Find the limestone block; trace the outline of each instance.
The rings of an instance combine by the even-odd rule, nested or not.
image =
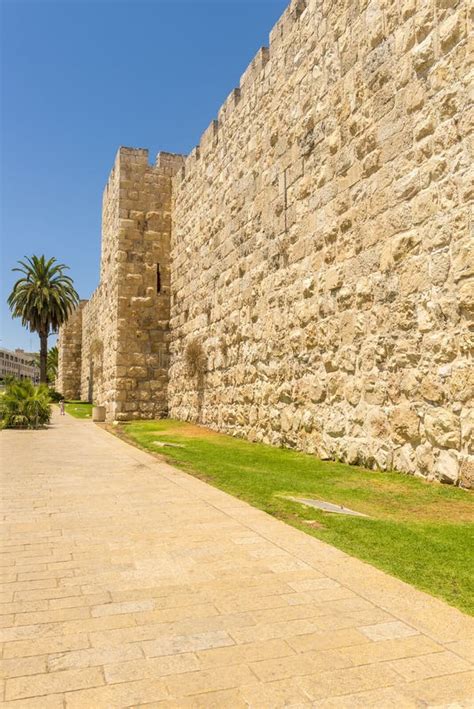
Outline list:
[[[474,364],[468,363],[461,364],[449,371],[450,377],[449,375],[448,385],[452,399],[456,401],[467,402],[474,399]]]
[[[420,393],[423,398],[428,402],[437,404],[441,403],[444,397],[444,390],[442,385],[440,381],[436,379],[431,375],[427,375],[429,376],[424,377],[421,383],[420,388]]]
[[[393,465],[395,469],[412,474],[416,473],[417,467],[414,449],[408,442],[407,444],[394,449],[393,454]]]
[[[433,447],[428,443],[423,443],[416,447],[415,454],[415,458],[418,470],[423,474],[429,476],[434,476],[434,463],[435,459]]]
[[[443,482],[450,484],[457,484],[459,477],[459,464],[458,455],[455,451],[449,450],[442,450],[439,454],[436,465],[436,469],[437,477]]]
[[[339,437],[344,435],[346,428],[346,418],[342,412],[335,409],[331,409],[327,414],[327,418],[325,422],[325,430],[329,436],[334,437]]]
[[[389,419],[383,410],[376,408],[368,411],[366,422],[365,426],[369,436],[373,438],[377,438],[381,440],[386,440],[390,431]]]
[[[458,303],[460,310],[466,313],[474,313],[474,279],[471,279],[462,283],[461,284],[458,293]]]
[[[401,404],[393,408],[390,417],[394,440],[401,444],[407,441],[414,443],[418,442],[420,436],[419,431],[420,427],[420,423],[418,415],[413,405],[409,404]]]
[[[440,286],[444,284],[448,276],[450,267],[450,256],[448,251],[439,251],[431,254],[429,269],[430,278],[433,284]]]
[[[439,34],[440,44],[443,52],[449,52],[456,43],[460,41],[462,34],[460,13],[455,12],[441,23],[439,29]]]
[[[474,456],[467,456],[461,455],[460,459],[459,482],[460,486],[470,489],[474,488]]]
[[[425,73],[433,64],[435,60],[435,56],[434,45],[432,36],[429,36],[414,49],[412,54],[413,58],[413,64],[415,71],[419,74]]]
[[[452,263],[452,267],[454,279],[457,281],[461,279],[474,276],[474,239],[470,239],[467,241],[460,242],[456,246],[455,254]]]
[[[460,416],[461,434],[461,445],[464,450],[474,453],[474,407],[470,406],[462,409]]]
[[[433,407],[427,410],[424,419],[425,434],[432,444],[438,447],[451,448],[455,448],[459,447],[460,439],[460,418],[447,409],[439,407]]]

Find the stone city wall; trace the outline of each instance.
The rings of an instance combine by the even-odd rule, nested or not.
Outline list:
[[[469,210],[473,194],[468,140],[472,118],[469,108],[468,3],[463,0],[298,1],[292,3],[270,34],[270,47],[260,51],[174,180],[172,247],[171,360],[168,402],[171,416],[258,441],[301,449],[321,456],[383,469],[395,469],[467,484],[474,471],[472,338],[474,249]],[[200,373],[189,363],[189,354],[202,348]]]
[[[189,157],[161,153],[152,167],[145,149],[120,148],[104,197],[100,286],[82,313],[81,395],[106,406],[108,421],[171,416],[200,423],[231,434],[379,469],[396,469],[469,486],[474,478],[474,370],[472,365],[474,297],[474,252],[469,207],[473,198],[469,139],[472,126],[468,89],[472,77],[467,48],[468,0],[305,0],[295,0],[272,30],[268,49],[262,47]]]

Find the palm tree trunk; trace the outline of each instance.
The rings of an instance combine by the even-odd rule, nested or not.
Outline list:
[[[40,383],[47,384],[47,348],[48,334],[40,331],[39,335],[40,339]]]

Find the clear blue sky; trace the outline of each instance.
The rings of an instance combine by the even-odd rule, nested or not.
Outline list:
[[[1,347],[37,349],[37,336],[22,328],[19,320],[12,320],[5,301],[16,277],[10,271],[18,259],[33,254],[53,255],[70,267],[80,298],[88,298],[97,284],[99,263],[101,195],[119,145],[149,148],[151,158],[160,150],[187,153],[192,149],[260,46],[268,44],[268,33],[289,2],[283,0],[0,0],[2,16],[1,191]]]

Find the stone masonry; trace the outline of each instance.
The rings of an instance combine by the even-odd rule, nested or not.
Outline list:
[[[57,381],[61,383],[61,392],[65,398],[69,400],[80,398],[81,383],[81,369],[80,365],[82,356],[83,322],[82,318],[83,310],[88,302],[87,300],[81,300],[78,307],[70,316],[66,327],[61,328],[57,344],[59,356]]]
[[[149,418],[167,414],[257,441],[297,448],[317,455],[381,469],[395,469],[469,486],[474,476],[474,369],[473,365],[474,243],[469,206],[472,202],[472,108],[468,91],[473,75],[468,51],[469,9],[467,0],[340,0],[293,1],[270,34],[269,48],[261,49],[188,158],[162,154],[152,168],[144,150],[121,149],[105,195],[101,285],[83,311],[81,396],[106,405],[108,419]],[[200,351],[200,372],[190,365],[189,350]],[[61,336],[64,359],[71,319]],[[66,367],[59,388],[69,387]]]
[[[126,420],[132,418],[151,418],[167,415],[166,390],[168,367],[171,204],[171,175],[182,163],[182,157],[160,152],[154,167],[148,164],[148,150],[120,148],[103,197],[102,245],[100,285],[82,311],[82,356],[77,358],[73,376],[61,364],[71,358],[67,345],[68,339],[76,341],[69,333],[76,323],[74,316],[60,332],[60,357],[58,387],[62,392],[72,392],[69,398],[79,398],[105,405],[108,420]]]

